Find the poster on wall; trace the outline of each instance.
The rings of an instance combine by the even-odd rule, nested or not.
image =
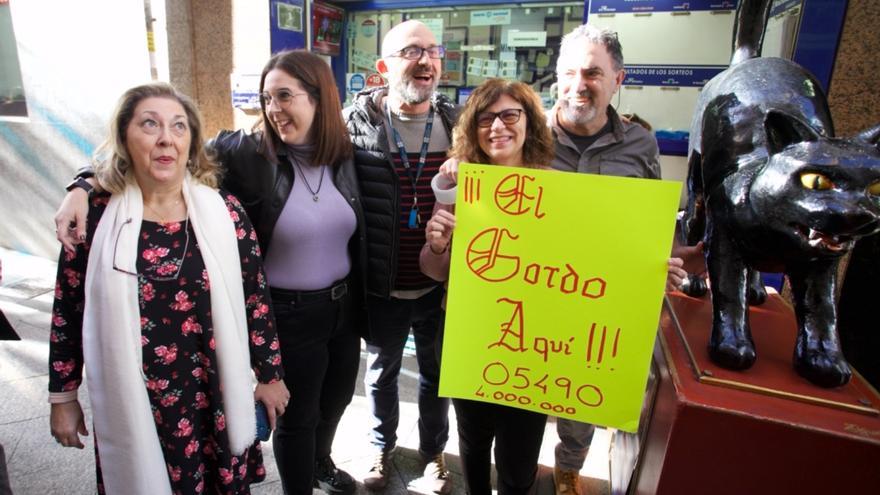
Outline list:
[[[277,13],[277,27],[282,30],[298,32],[302,32],[302,7],[297,5],[293,5],[285,3],[276,3]]]
[[[340,45],[343,29],[344,10],[327,4],[316,2],[312,4],[312,51],[316,53],[325,55],[336,56],[340,54]]]
[[[307,41],[305,37],[306,25],[304,0],[270,0],[270,46],[272,53],[290,49],[301,49],[306,47]]]
[[[444,69],[442,73],[440,83],[443,85],[459,85],[463,83],[463,52],[455,50],[448,50],[446,54],[444,62]]]

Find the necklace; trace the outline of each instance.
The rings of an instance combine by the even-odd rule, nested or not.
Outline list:
[[[158,216],[162,224],[166,224],[170,222],[165,220],[165,216],[163,215],[148,203],[144,202],[144,205],[155,214]],[[175,208],[181,203],[180,199],[176,200],[171,206],[171,208]],[[188,215],[187,218],[188,221]]]
[[[324,174],[324,165],[320,165],[320,172],[321,174],[318,185],[316,190],[313,190],[306,177],[300,165],[295,161],[293,161],[294,165],[299,171],[308,190],[312,195],[313,201],[317,202],[319,198],[318,195],[322,186]]]

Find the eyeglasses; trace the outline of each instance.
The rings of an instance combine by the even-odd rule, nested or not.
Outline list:
[[[118,245],[123,228],[133,222],[133,218],[129,218],[120,226],[114,246],[113,261],[112,268],[119,272],[138,277],[142,276],[147,279],[154,281],[173,281],[178,279],[181,273],[182,265],[188,251],[190,236],[188,226],[189,219],[188,214],[185,222],[184,229],[186,237],[183,253],[180,258],[175,274],[172,276],[155,276],[151,274],[143,274],[126,270],[117,266],[116,260],[117,258]]]
[[[477,123],[479,127],[491,127],[497,118],[500,118],[503,123],[509,125],[517,123],[520,119],[521,115],[524,111],[523,109],[505,109],[500,112],[480,112],[477,116]]]
[[[277,92],[274,96],[267,92],[261,93],[259,97],[261,104],[264,108],[270,107],[273,101],[276,101],[280,108],[286,108],[296,97],[309,94],[304,92],[295,94],[285,90],[282,90]]]
[[[398,57],[413,61],[421,59],[424,53],[428,54],[429,58],[434,59],[442,59],[445,55],[445,47],[437,45],[439,46],[432,46],[425,48],[417,46],[408,46],[388,56],[391,57]]]

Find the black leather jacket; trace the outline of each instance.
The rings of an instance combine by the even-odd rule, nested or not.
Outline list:
[[[257,233],[262,253],[264,257],[268,251],[275,225],[292,189],[295,175],[283,148],[278,151],[277,165],[271,163],[256,150],[263,136],[260,132],[249,133],[240,129],[237,131],[222,131],[206,145],[225,169],[222,186],[237,197],[244,207]],[[349,243],[349,250],[352,261],[351,281],[358,305],[362,306],[366,280],[365,223],[358,184],[352,159],[346,159],[334,168],[334,184],[353,209],[357,222],[356,230]]]
[[[342,111],[355,151],[354,160],[363,200],[364,217],[367,231],[367,287],[369,294],[388,298],[395,285],[399,237],[400,191],[399,180],[392,161],[385,124],[385,115],[380,101],[387,91],[387,86],[361,92],[355,98],[353,104]],[[431,103],[439,116],[450,138],[460,110],[450,99],[436,92]]]
[[[274,228],[293,186],[295,174],[283,148],[278,151],[278,165],[272,164],[256,150],[263,136],[261,132],[249,133],[243,130],[231,131],[223,130],[205,145],[224,170],[220,186],[236,196],[242,204],[257,233],[262,256],[265,258]],[[349,251],[352,261],[352,269],[349,276],[353,298],[359,311],[364,311],[366,288],[366,263],[365,219],[358,184],[352,159],[347,159],[334,168],[334,184],[353,209],[356,217],[357,225],[356,230],[349,243]],[[77,177],[92,177],[94,173],[92,166],[85,166],[77,172]],[[365,314],[357,315],[358,326],[364,336],[367,331]]]

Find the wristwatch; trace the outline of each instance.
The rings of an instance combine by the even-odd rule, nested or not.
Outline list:
[[[81,177],[77,177],[76,179],[67,185],[65,189],[68,191],[71,191],[75,188],[80,188],[86,191],[90,196],[94,189],[94,188],[85,178]]]

